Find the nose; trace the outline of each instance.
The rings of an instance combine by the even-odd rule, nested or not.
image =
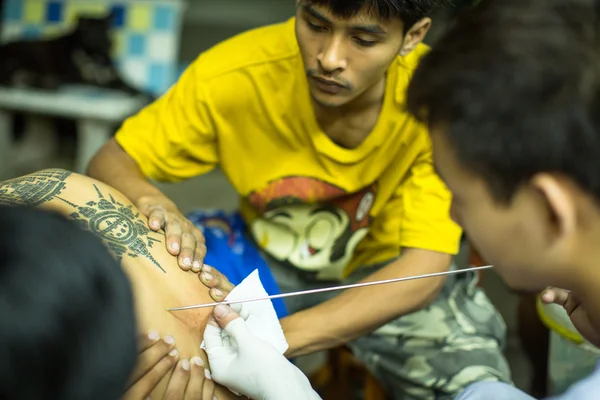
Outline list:
[[[318,56],[318,60],[320,65],[325,72],[330,74],[341,71],[346,69],[347,63],[343,50],[343,46],[341,38],[336,38],[334,37],[327,43]]]

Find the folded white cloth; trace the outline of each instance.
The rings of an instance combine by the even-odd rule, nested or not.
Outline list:
[[[284,354],[289,347],[273,306],[271,300],[266,300],[254,301],[241,303],[243,308],[242,316],[247,316],[246,323],[251,333],[274,347],[279,353]],[[255,270],[238,285],[232,290],[225,300],[227,301],[248,299],[269,296],[264,288],[260,279],[258,270]],[[204,341],[200,347],[204,349]],[[232,308],[237,309],[235,303]]]

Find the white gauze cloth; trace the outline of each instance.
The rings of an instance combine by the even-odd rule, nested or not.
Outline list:
[[[243,308],[243,313],[249,315],[246,323],[250,331],[257,337],[270,344],[279,352],[283,354],[289,347],[271,301],[267,300],[254,301],[241,303]],[[235,287],[225,299],[225,301],[239,300],[263,297],[268,295],[261,282],[258,270],[253,270],[240,284]],[[204,340],[201,345],[201,349],[205,349]],[[235,309],[235,305],[232,305]]]

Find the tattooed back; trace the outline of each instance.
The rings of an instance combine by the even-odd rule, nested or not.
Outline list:
[[[136,304],[137,325],[140,332],[156,329],[163,335],[170,334],[175,338],[177,348],[184,359],[199,355],[207,363],[206,356],[200,348],[204,329],[211,309],[200,309],[174,313],[166,312],[167,308],[188,304],[211,302],[208,290],[194,273],[181,271],[175,258],[167,252],[163,232],[155,232],[147,229],[147,219],[118,191],[93,179],[64,170],[52,169],[38,172],[0,183],[0,205],[27,205],[55,211],[71,218],[83,228],[90,231],[99,237],[109,250],[120,262],[132,285]],[[165,377],[151,397],[162,398],[169,377]],[[218,399],[226,399],[233,395],[228,391],[218,388]]]

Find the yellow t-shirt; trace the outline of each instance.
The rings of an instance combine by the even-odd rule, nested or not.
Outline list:
[[[460,230],[449,218],[450,194],[433,170],[430,143],[427,130],[404,111],[405,93],[410,77],[419,59],[428,49],[422,44],[410,56],[397,58],[388,71],[386,94],[380,117],[374,129],[361,145],[353,150],[337,146],[321,129],[314,116],[307,80],[295,35],[293,18],[286,22],[249,31],[230,39],[201,54],[169,91],[160,99],[125,122],[115,140],[135,159],[146,176],[155,180],[173,182],[204,174],[219,165],[241,197],[241,211],[256,242],[274,258],[306,271],[313,271],[318,279],[334,279],[346,276],[357,267],[386,261],[398,256],[402,247],[418,248],[453,254],[458,250]]]

